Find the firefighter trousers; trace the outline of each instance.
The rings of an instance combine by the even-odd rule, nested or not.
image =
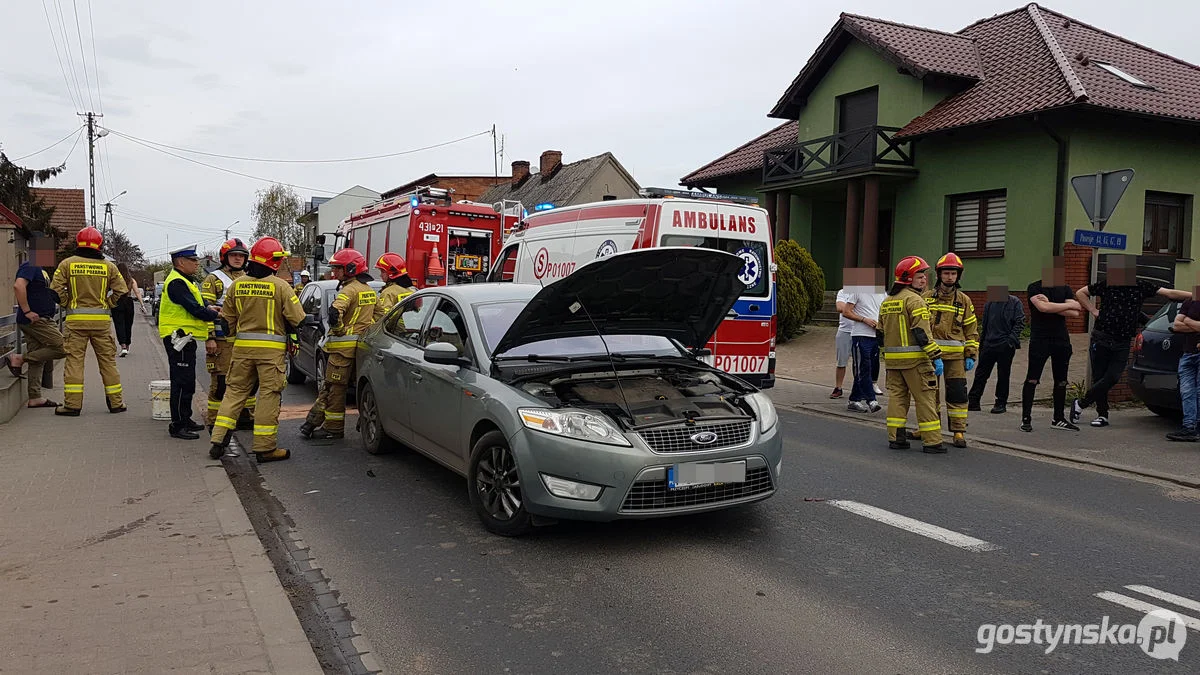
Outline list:
[[[937,405],[937,378],[932,364],[924,363],[920,365],[900,370],[888,368],[886,372],[886,383],[888,395],[887,418],[888,441],[905,440],[900,434],[904,434],[910,399],[915,402],[918,427],[924,446],[938,445],[942,442],[940,421]]]
[[[315,428],[323,425],[326,431],[333,433],[344,433],[345,417],[345,405],[348,385],[354,372],[355,360],[333,351],[330,355],[325,368],[323,385],[316,400],[306,418],[306,422]]]
[[[969,397],[964,359],[943,359],[944,369],[943,374],[945,391],[944,395],[949,429],[953,432],[965,432],[967,427],[967,421]],[[941,420],[941,402],[943,394],[939,389],[937,401],[937,416]]]
[[[226,390],[216,416],[211,443],[224,446],[228,444],[228,437],[236,427],[238,418],[256,385],[258,389],[257,404],[253,432],[252,450],[256,453],[268,453],[276,450],[281,393],[286,386],[284,354],[281,350],[278,355],[264,356],[242,356],[234,355],[226,381]]]
[[[89,344],[97,359],[109,409],[124,408],[121,380],[116,363],[117,347],[109,320],[101,322],[90,322],[98,325],[74,325],[68,321],[64,345],[66,353],[63,374],[64,408],[79,410],[83,404],[84,380],[86,354]],[[74,324],[86,323],[81,321]]]
[[[210,375],[210,384],[208,390],[206,425],[213,426],[222,400],[227,388],[227,380],[232,361],[233,347],[232,341],[217,340],[218,350],[216,355],[206,356],[206,368]],[[244,409],[251,418],[256,406],[256,397],[252,395],[245,402]]]

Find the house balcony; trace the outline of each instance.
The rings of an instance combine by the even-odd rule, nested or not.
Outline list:
[[[843,132],[830,136],[808,140],[797,144],[766,150],[764,154],[763,186],[787,186],[879,171],[913,175],[913,153],[909,142],[895,140],[896,127],[873,126]]]

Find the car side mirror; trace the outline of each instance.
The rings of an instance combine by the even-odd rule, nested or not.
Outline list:
[[[458,349],[452,344],[445,342],[434,342],[425,347],[423,355],[424,360],[430,363],[442,365],[453,365],[460,366],[466,364],[466,360],[462,358]]]

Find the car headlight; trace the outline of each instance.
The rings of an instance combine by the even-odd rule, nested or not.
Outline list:
[[[595,501],[603,490],[602,486],[570,480],[546,474],[540,474],[543,482],[548,491],[555,496],[570,499],[590,501]]]
[[[588,441],[612,445],[631,447],[632,445],[606,417],[593,413],[582,411],[575,411],[523,408],[517,411],[525,426],[536,431]]]
[[[758,392],[747,396],[745,400],[750,406],[758,419],[760,433],[764,433],[772,428],[776,424],[778,419],[776,410],[770,398],[762,392]]]

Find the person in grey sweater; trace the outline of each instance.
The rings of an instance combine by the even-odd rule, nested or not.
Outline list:
[[[994,414],[1005,414],[1009,388],[1011,367],[1015,352],[1020,346],[1020,336],[1025,324],[1024,310],[1020,298],[1010,294],[1007,285],[988,285],[988,301],[984,308],[980,334],[980,357],[972,386],[968,394],[968,411],[981,411],[980,403],[986,385],[994,367],[998,368],[998,377],[995,390],[995,404],[990,412]]]

